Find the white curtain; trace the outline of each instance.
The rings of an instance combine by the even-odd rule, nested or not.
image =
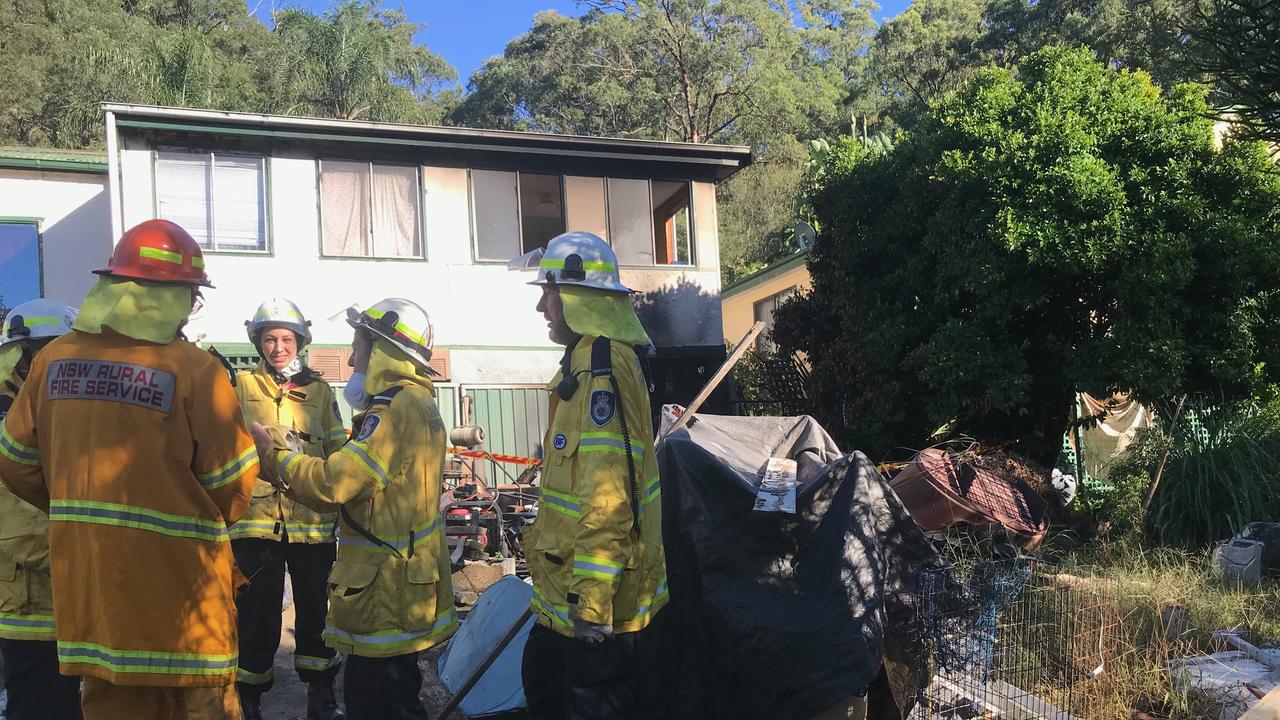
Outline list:
[[[265,178],[264,166],[265,160],[261,157],[216,155],[214,159],[214,203],[215,241],[217,249],[266,251]]]
[[[370,232],[370,201],[370,167],[368,163],[324,160],[321,165],[322,254],[329,256],[365,256],[370,254],[368,243]]]
[[[372,174],[373,200],[373,255],[379,257],[407,258],[422,257],[419,232],[418,171],[416,167],[374,165]]]
[[[156,158],[155,181],[158,216],[180,225],[203,247],[211,248],[211,215],[212,209],[210,199],[210,156],[206,154],[171,152],[160,152]]]

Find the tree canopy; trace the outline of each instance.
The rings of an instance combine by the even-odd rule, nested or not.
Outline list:
[[[1049,47],[1032,54],[1014,71],[989,67],[931,110],[916,129],[887,152],[871,154],[850,140],[837,144],[811,201],[823,229],[810,256],[813,292],[780,308],[775,334],[784,346],[804,352],[812,363],[810,397],[825,425],[856,447],[882,452],[901,442],[925,443],[940,426],[989,442],[1022,441],[1025,452],[1049,462],[1056,456],[1074,391],[1132,390],[1140,397],[1156,398],[1203,390],[1227,397],[1249,393],[1259,364],[1274,355],[1280,273],[1280,176],[1261,145],[1230,141],[1217,151],[1202,86],[1179,86],[1163,93],[1146,73],[1108,68],[1090,50]],[[1260,366],[1273,375],[1280,366],[1271,361]]]

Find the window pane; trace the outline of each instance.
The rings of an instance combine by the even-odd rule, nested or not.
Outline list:
[[[654,265],[653,238],[653,226],[650,205],[649,180],[612,179],[608,180],[609,231],[610,240],[620,263],[632,265]]]
[[[321,161],[321,198],[323,254],[337,256],[369,256],[368,243],[370,232],[369,204],[370,184],[368,162]]]
[[[556,175],[542,175],[523,173],[519,174],[520,214],[523,244],[523,252],[528,252],[540,247],[545,249],[550,239],[565,232],[565,217],[562,196],[561,177]]]
[[[214,196],[215,248],[225,250],[266,250],[265,175],[265,160],[260,157],[244,157],[217,155],[214,159]]]
[[[656,254],[656,263],[661,264],[690,264],[692,256],[689,219],[690,215],[690,185],[686,182],[654,181],[652,187],[654,210],[653,216]]]
[[[516,174],[511,172],[472,170],[473,207],[475,226],[477,259],[485,260],[506,261],[521,254],[516,189]]]
[[[37,225],[18,223],[0,223],[0,296],[9,307],[40,297],[41,273]]]
[[[568,229],[593,233],[607,240],[608,236],[606,209],[605,182],[603,178],[565,176],[564,181],[564,190],[566,209],[566,224]]]
[[[373,254],[378,257],[421,257],[419,234],[418,171],[416,167],[374,165],[373,170]]]
[[[157,156],[156,167],[156,196],[158,216],[176,223],[182,227],[203,247],[211,249],[210,222],[211,206],[209,199],[209,185],[210,155],[161,151]]]

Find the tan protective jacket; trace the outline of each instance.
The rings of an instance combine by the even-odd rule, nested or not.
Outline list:
[[[319,510],[342,506],[337,557],[329,578],[330,603],[325,635],[327,645],[345,653],[369,657],[387,657],[413,653],[444,642],[456,628],[449,560],[439,507],[446,437],[431,381],[416,374],[410,361],[394,359],[385,341],[377,340],[365,389],[379,388],[365,414],[352,423],[360,429],[340,451],[324,459],[279,449],[274,453],[280,476],[291,485],[294,499]]]
[[[539,514],[525,543],[527,562],[534,586],[533,606],[542,624],[563,635],[573,636],[573,620],[612,625],[618,634],[643,629],[668,600],[664,551],[662,546],[660,487],[647,389],[634,348],[605,338],[583,337],[571,353],[570,368],[580,384],[570,399],[562,400],[556,390],[564,376],[562,371],[549,385],[551,423],[545,438]],[[633,519],[640,518],[638,533]]]
[[[238,372],[236,390],[246,425],[258,422],[265,426],[277,425],[297,431],[306,455],[323,458],[339,450],[347,439],[332,388],[317,374],[307,368],[281,387],[265,364],[261,362],[255,370]],[[246,513],[230,530],[232,540],[252,538],[313,544],[335,542],[337,514],[332,512],[319,513],[278,492],[265,480],[259,479],[253,490],[253,498]]]
[[[220,686],[233,682],[237,660],[234,566],[227,527],[244,513],[258,470],[258,458],[224,367],[210,354],[181,339],[162,344],[136,340],[103,328],[100,335],[75,331],[52,342],[35,357],[26,383],[0,428],[0,473],[14,494],[50,514],[49,541],[61,673],[93,676],[117,685]]]
[[[0,639],[50,641],[55,640],[51,583],[48,558],[48,516],[15,495],[0,481]],[[15,372],[10,379],[0,384],[0,423],[4,419],[22,383]]]

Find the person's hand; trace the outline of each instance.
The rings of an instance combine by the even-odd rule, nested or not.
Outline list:
[[[574,638],[589,645],[594,647],[614,638],[614,631],[613,626],[608,624],[602,625],[594,624],[579,620],[574,620]]]
[[[250,433],[255,443],[259,457],[265,459],[268,455],[272,445],[272,441],[270,433],[266,427],[255,421],[250,428]]]

